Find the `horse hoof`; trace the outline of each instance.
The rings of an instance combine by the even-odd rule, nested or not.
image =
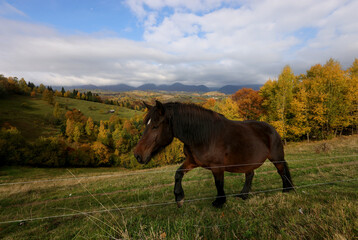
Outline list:
[[[216,200],[212,202],[212,206],[214,206],[216,208],[222,208],[225,202],[226,201],[218,201]]]
[[[247,194],[243,194],[241,193],[235,196],[244,200],[248,199],[249,197],[249,195]]]
[[[180,208],[182,207],[184,203],[184,199],[183,199],[179,201],[177,201],[177,207]]]

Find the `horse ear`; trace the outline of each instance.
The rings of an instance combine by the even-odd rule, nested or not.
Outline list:
[[[164,115],[165,110],[163,104],[157,100],[156,101],[156,106],[158,110],[161,115]]]
[[[143,102],[143,103],[148,110],[150,110],[154,107],[148,104],[144,101]]]

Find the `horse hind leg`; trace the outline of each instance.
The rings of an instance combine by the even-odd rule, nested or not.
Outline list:
[[[235,195],[238,197],[243,198],[241,199],[245,200],[249,197],[249,193],[251,189],[252,182],[254,175],[254,171],[250,171],[250,172],[245,173],[245,181],[244,186],[240,193],[241,194]]]
[[[290,173],[287,162],[282,158],[282,160],[278,160],[276,161],[272,159],[269,160],[276,166],[277,171],[281,177],[283,184],[283,192],[288,192],[292,190],[294,190],[294,188]]]

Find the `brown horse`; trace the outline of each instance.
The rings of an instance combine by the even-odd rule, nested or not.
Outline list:
[[[254,170],[262,165],[267,158],[272,161],[281,177],[283,184],[283,193],[294,189],[292,182],[288,166],[284,158],[283,146],[279,135],[275,129],[270,125],[264,122],[254,121],[233,121],[229,120],[222,115],[193,104],[173,103],[169,103],[163,104],[156,100],[156,106],[145,105],[149,109],[144,121],[146,128],[134,151],[134,154],[139,163],[146,164],[157,153],[172,142],[174,136],[184,143],[184,152],[186,159],[176,172],[174,192],[176,201],[180,208],[184,202],[184,193],[181,182],[185,173],[199,166],[211,170],[214,176],[217,193],[216,200],[211,204],[216,207],[222,207],[226,200],[224,189],[224,171],[239,173],[245,173],[245,183],[241,193],[236,196],[246,199],[249,193],[254,175]]]

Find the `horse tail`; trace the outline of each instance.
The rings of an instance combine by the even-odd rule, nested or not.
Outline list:
[[[288,165],[284,157],[284,150],[282,141],[280,136],[276,130],[272,127],[272,133],[270,137],[270,150],[269,159],[275,166],[278,172],[282,179],[283,185],[283,192],[287,192],[294,189],[294,187],[289,169]]]

